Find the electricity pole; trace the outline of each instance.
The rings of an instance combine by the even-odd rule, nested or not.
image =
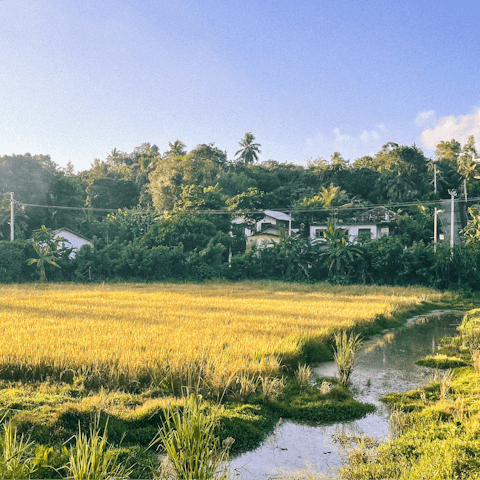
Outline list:
[[[437,219],[438,213],[443,213],[444,210],[440,210],[435,207],[434,212],[434,251],[435,253],[437,249],[437,245],[438,221]]]
[[[10,223],[10,235],[11,241],[14,241],[14,196],[14,192],[10,192],[11,216]]]
[[[454,244],[454,199],[457,195],[457,191],[455,190],[450,190],[449,188],[448,192],[450,196],[451,194],[451,226],[450,241],[450,245],[453,250]]]

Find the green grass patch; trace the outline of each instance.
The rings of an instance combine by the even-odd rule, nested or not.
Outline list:
[[[469,365],[466,361],[458,357],[454,356],[450,356],[443,354],[438,354],[436,355],[430,355],[416,361],[415,364],[420,366],[424,366],[432,368],[445,369],[454,368]]]
[[[477,348],[477,339],[479,338],[480,324],[477,320],[478,310],[466,315],[463,326],[461,339],[442,339],[442,354],[435,357],[446,357],[450,367],[459,360],[475,365],[457,367],[442,374],[438,372],[435,379],[429,385],[404,393],[392,393],[385,396],[382,400],[392,408],[390,440],[378,446],[366,446],[365,442],[357,442],[351,447],[348,464],[339,472],[342,477],[361,479],[375,479],[388,478],[409,479],[480,478],[480,381],[477,354],[473,348]],[[444,353],[446,348],[458,354],[453,360]]]

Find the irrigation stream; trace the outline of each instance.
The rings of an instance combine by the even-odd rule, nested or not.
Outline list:
[[[369,436],[381,441],[388,439],[389,429],[389,410],[379,399],[389,392],[404,392],[428,383],[433,376],[434,370],[414,364],[415,360],[437,352],[437,338],[454,335],[462,317],[462,312],[436,311],[424,316],[414,317],[402,328],[375,337],[366,342],[358,355],[358,361],[352,376],[352,386],[357,400],[374,404],[377,408],[375,412],[360,420],[328,425],[303,425],[286,420],[279,423],[274,431],[257,449],[243,454],[231,460],[231,473],[233,477],[255,480],[279,477],[295,471],[306,471],[334,478],[338,469],[345,460],[348,453],[335,438],[340,434]],[[314,365],[313,371],[316,378],[336,376],[337,371],[334,361]]]

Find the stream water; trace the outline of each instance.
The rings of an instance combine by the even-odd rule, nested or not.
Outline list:
[[[415,360],[437,351],[437,338],[454,335],[462,317],[462,312],[446,312],[436,311],[424,316],[414,317],[402,328],[375,337],[364,343],[352,376],[352,389],[357,400],[374,404],[377,408],[375,412],[360,420],[326,425],[304,425],[285,420],[278,423],[274,432],[256,449],[231,459],[231,476],[247,480],[258,480],[279,477],[293,471],[306,471],[335,478],[338,469],[346,457],[345,449],[334,439],[340,433],[373,437],[381,441],[387,440],[389,431],[389,410],[379,399],[389,392],[404,392],[429,382],[434,373],[432,369],[415,365]],[[334,377],[338,371],[333,361],[314,365],[313,369],[315,378]]]

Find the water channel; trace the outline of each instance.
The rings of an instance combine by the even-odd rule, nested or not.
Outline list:
[[[462,317],[462,312],[447,312],[435,311],[426,316],[414,317],[401,329],[390,331],[366,341],[360,353],[352,378],[352,387],[357,400],[374,404],[377,408],[375,412],[360,420],[328,425],[303,425],[286,420],[279,423],[273,433],[256,449],[231,459],[231,471],[232,477],[251,480],[272,479],[293,471],[306,471],[334,478],[346,455],[344,448],[334,439],[340,433],[373,437],[381,441],[387,440],[389,432],[389,410],[379,399],[389,392],[403,392],[428,383],[433,376],[434,370],[414,364],[415,360],[437,351],[437,338],[454,335]],[[325,362],[314,366],[313,370],[316,378],[335,376],[337,371],[334,362]]]

